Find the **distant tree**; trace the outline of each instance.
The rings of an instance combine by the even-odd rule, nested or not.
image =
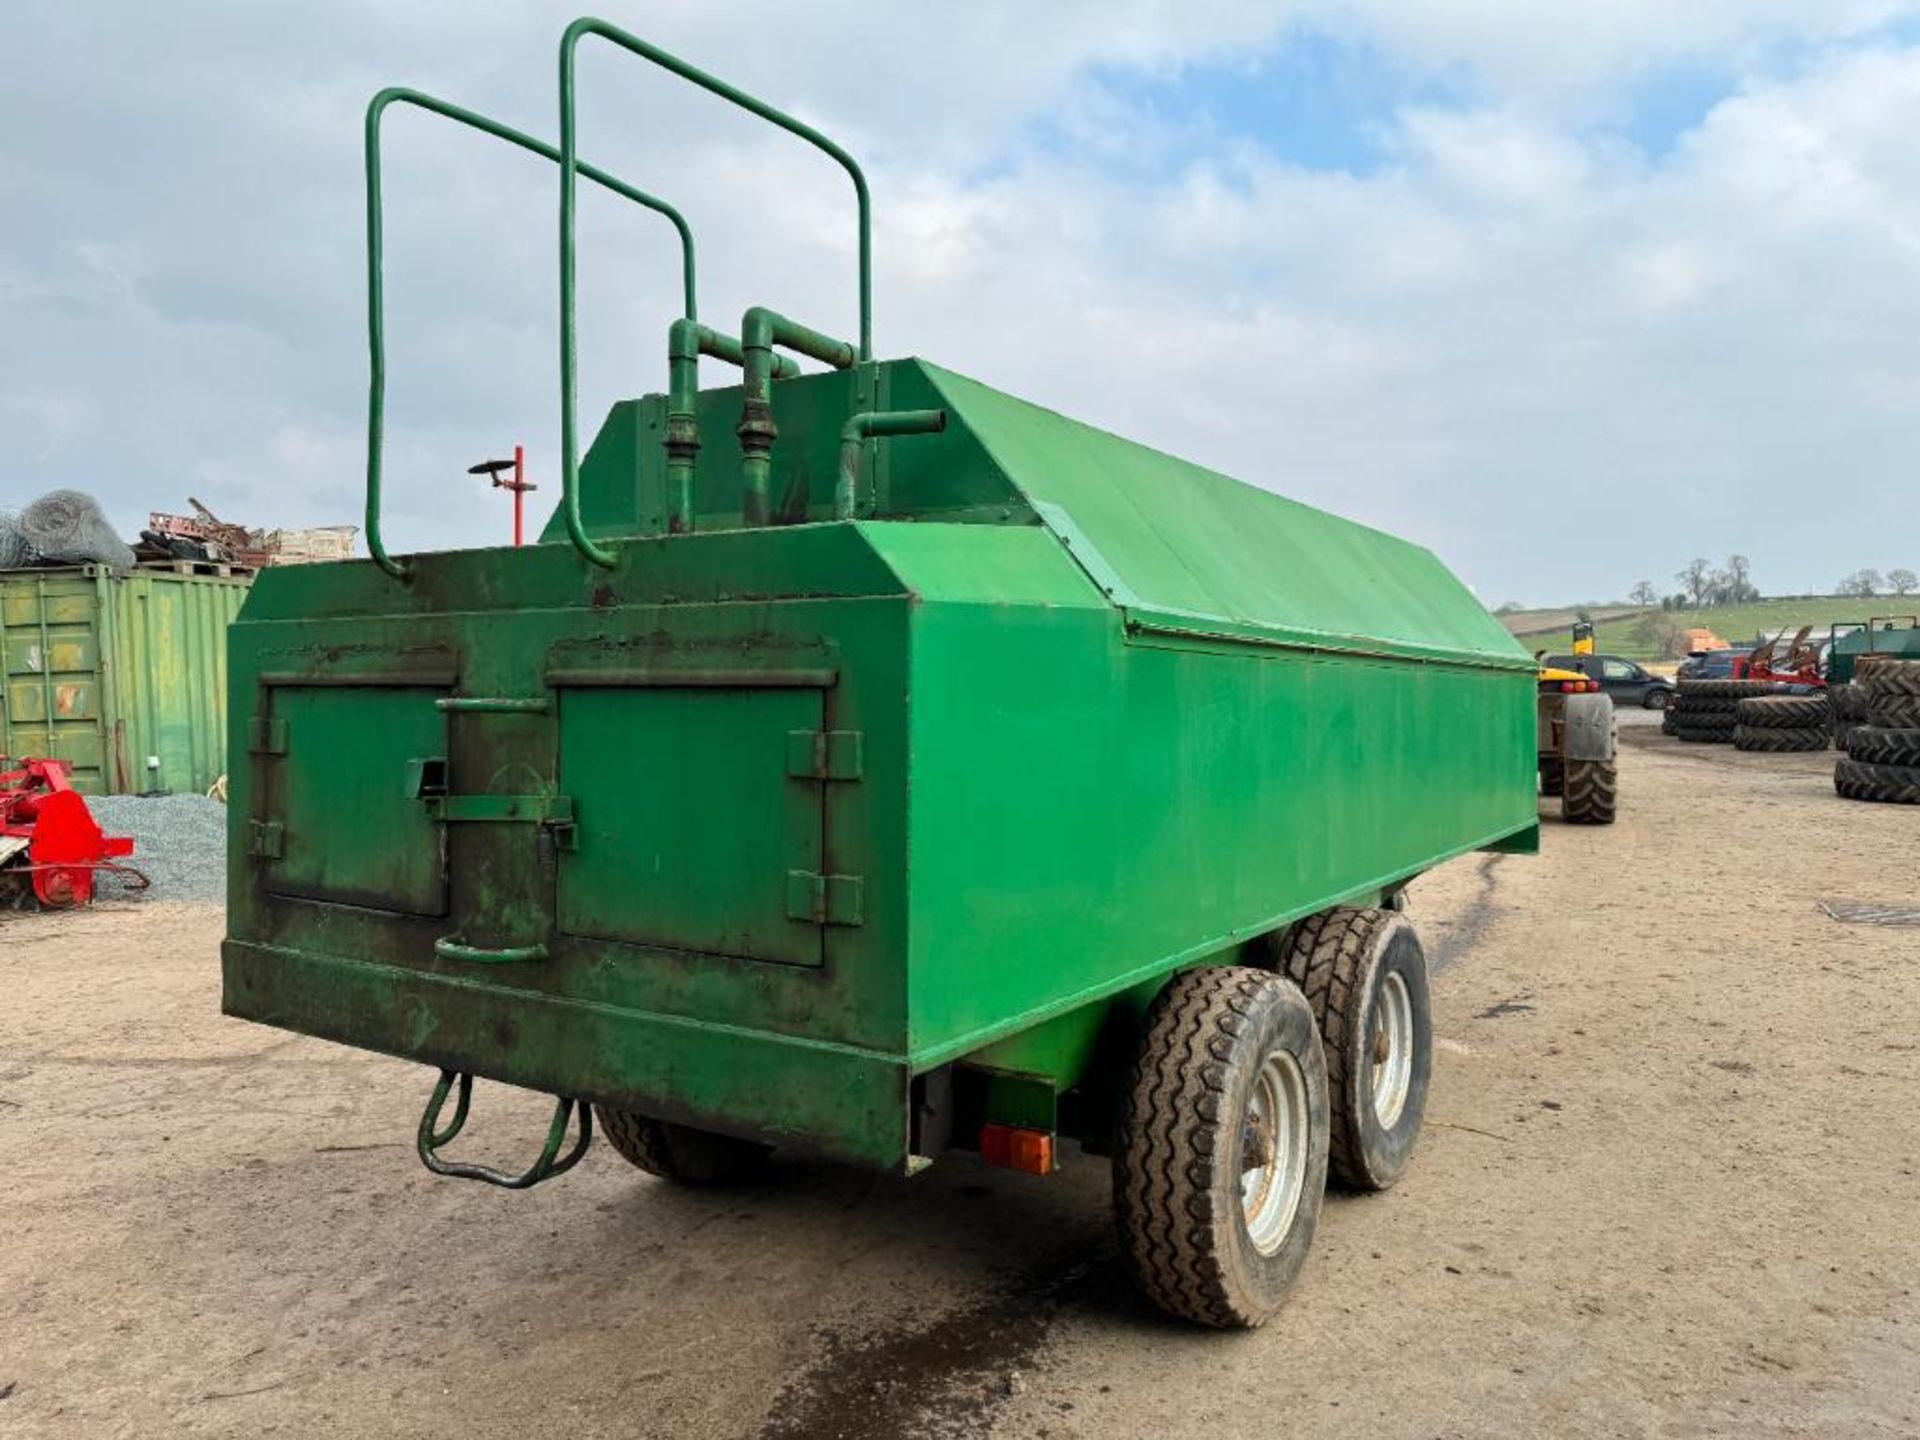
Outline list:
[[[1878,571],[1868,568],[1863,568],[1844,578],[1839,585],[1837,594],[1850,597],[1869,598],[1877,594],[1886,583]]]
[[[1494,610],[1494,614],[1503,616],[1519,612],[1524,608],[1519,601],[1509,600],[1501,604]]]
[[[1628,595],[1629,601],[1642,608],[1650,608],[1660,603],[1660,596],[1651,581],[1643,579],[1637,582]]]
[[[1676,579],[1680,582],[1683,592],[1693,606],[1697,607],[1705,603],[1709,588],[1712,571],[1711,562],[1704,557],[1696,557],[1681,571],[1676,573]]]
[[[1728,557],[1723,574],[1728,598],[1722,603],[1735,604],[1749,603],[1760,598],[1760,594],[1751,577],[1751,561],[1743,555],[1735,554]]]
[[[1886,582],[1896,596],[1905,596],[1920,587],[1920,576],[1916,576],[1914,571],[1904,568],[1895,568],[1886,573]]]

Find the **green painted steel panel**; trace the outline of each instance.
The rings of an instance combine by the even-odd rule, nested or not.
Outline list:
[[[445,915],[447,908],[446,863],[440,827],[433,823],[419,789],[420,762],[447,760],[447,720],[433,703],[444,691],[424,687],[272,686],[265,714],[273,724],[272,747],[258,754],[266,792],[255,823],[279,826],[277,853],[263,856],[265,886],[271,893],[423,915]]]
[[[1179,630],[1529,669],[1525,651],[1432,553],[1421,547],[1074,421],[937,367],[924,367],[955,413],[1074,552],[1094,580],[1133,620]]]
[[[788,735],[819,733],[824,709],[817,688],[664,687],[563,690],[560,697],[560,780],[577,798],[577,848],[559,857],[558,927],[565,934],[814,967],[823,962],[821,926],[788,913],[788,876],[820,873],[825,782],[789,775]]]
[[[226,769],[226,627],[238,612],[250,583],[243,579],[144,570],[120,580],[97,568],[0,572],[0,754],[53,756],[70,761],[78,787],[90,793],[207,789]]]

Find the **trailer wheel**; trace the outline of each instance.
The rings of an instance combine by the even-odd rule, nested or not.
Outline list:
[[[1198,1323],[1223,1328],[1258,1326],[1277,1312],[1307,1256],[1325,1188],[1328,1136],[1328,1073],[1312,1009],[1292,982],[1251,967],[1208,967],[1179,974],[1160,992],[1151,1010],[1122,1101],[1113,1171],[1115,1213],[1122,1249],[1143,1292],[1164,1310]]]
[[[1431,1069],[1431,1029],[1427,964],[1416,931],[1401,915],[1377,908],[1337,907],[1305,918],[1287,933],[1279,968],[1301,988],[1315,1012],[1325,1050],[1330,1092],[1330,1172],[1339,1183],[1354,1189],[1380,1191],[1394,1183],[1409,1162],[1422,1125]]]
[[[603,1135],[621,1156],[643,1171],[661,1178],[692,1186],[720,1186],[747,1183],[764,1177],[771,1151],[767,1146],[650,1117],[634,1111],[596,1105],[594,1110]]]
[[[1568,761],[1566,786],[1562,801],[1562,816],[1566,822],[1576,824],[1614,824],[1618,789],[1616,763],[1612,761]]]

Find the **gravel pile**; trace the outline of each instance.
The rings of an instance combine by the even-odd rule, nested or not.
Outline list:
[[[132,835],[136,845],[130,864],[151,878],[151,889],[138,892],[125,879],[103,872],[98,888],[103,897],[220,904],[225,900],[227,811],[224,805],[197,794],[181,794],[160,797],[90,796],[87,802],[100,826],[110,835]]]

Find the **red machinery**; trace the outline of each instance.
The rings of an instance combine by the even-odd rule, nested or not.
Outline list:
[[[81,907],[91,902],[96,872],[103,869],[133,874],[144,884],[144,876],[113,861],[133,854],[132,838],[105,836],[81,796],[71,785],[66,761],[28,758],[15,763],[0,758],[0,884],[25,878],[41,905],[51,908]]]
[[[1827,682],[1821,673],[1819,645],[1808,643],[1812,626],[1803,626],[1790,643],[1783,632],[1758,646],[1749,656],[1734,659],[1733,677],[1793,684],[1823,689]]]

